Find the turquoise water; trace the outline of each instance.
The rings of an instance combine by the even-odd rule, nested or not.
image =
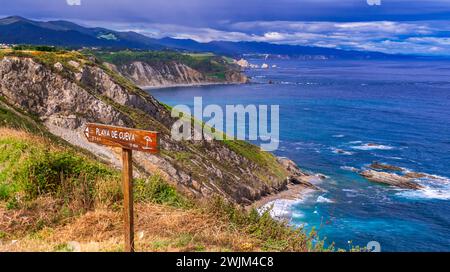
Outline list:
[[[329,242],[334,241],[339,248],[347,248],[351,245],[366,246],[369,241],[380,242],[383,251],[450,251],[450,153],[450,62],[331,61],[285,61],[267,61],[271,66],[275,64],[278,68],[252,70],[248,72],[255,84],[162,89],[149,91],[158,98],[169,105],[185,104],[192,106],[194,96],[202,96],[205,104],[280,104],[280,148],[275,154],[291,158],[308,171],[323,173],[330,177],[318,185],[325,191],[312,194],[298,201],[280,201],[274,204],[274,212],[290,219],[292,224],[310,229],[316,228],[322,238]],[[424,186],[424,190],[416,191],[402,190],[369,182],[353,171],[366,167],[375,161],[396,165],[414,171],[428,173],[437,177],[418,181]]]

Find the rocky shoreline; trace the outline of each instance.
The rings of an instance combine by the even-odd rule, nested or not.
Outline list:
[[[273,193],[262,196],[259,200],[255,201],[246,207],[249,209],[254,208],[258,209],[273,201],[284,199],[291,200],[295,200],[301,198],[308,193],[315,191],[320,191],[320,188],[314,184],[319,181],[325,179],[325,176],[318,174],[310,174],[305,172],[300,169],[296,163],[289,159],[284,157],[278,157],[277,159],[280,164],[283,165],[290,175],[287,177],[286,184],[283,188],[283,190]]]
[[[246,206],[248,210],[253,208],[257,209],[261,209],[262,208],[268,204],[278,200],[296,200],[301,199],[309,193],[316,191],[316,190],[306,188],[300,185],[290,184],[288,186],[287,184],[287,189],[276,194],[268,195],[261,198],[261,199],[254,202],[250,205]]]

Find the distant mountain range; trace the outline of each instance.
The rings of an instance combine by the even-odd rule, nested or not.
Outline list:
[[[159,45],[156,40],[134,32],[119,32],[101,28],[91,28],[83,27],[74,23],[66,21],[55,21],[43,22],[35,21],[20,17],[16,16],[0,19],[0,42],[11,44],[26,44],[49,45],[73,47],[107,47],[122,48],[145,49],[162,49],[163,46]]]
[[[404,56],[392,55],[374,52],[351,51],[319,47],[315,47],[290,45],[284,45],[261,42],[237,42],[215,41],[207,43],[200,43],[193,40],[185,39],[176,39],[170,38],[156,39],[134,32],[121,32],[108,29],[95,27],[93,28],[84,27],[68,21],[52,21],[44,22],[31,20],[17,16],[0,19],[0,43],[17,44],[50,45],[68,47],[97,47],[122,49],[157,50],[162,50],[166,49],[173,50],[199,52],[210,52],[223,55],[236,56],[248,54],[264,54],[306,58],[371,59],[404,58]]]

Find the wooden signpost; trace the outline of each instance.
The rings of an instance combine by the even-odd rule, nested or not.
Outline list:
[[[159,153],[159,149],[160,145],[158,132],[147,131],[99,124],[92,124],[90,123],[86,125],[84,133],[89,142],[109,146],[122,148],[122,156],[123,170],[122,177],[124,200],[124,215],[125,247],[125,252],[134,252],[134,224],[133,201],[133,190],[132,155],[132,150],[156,154]]]

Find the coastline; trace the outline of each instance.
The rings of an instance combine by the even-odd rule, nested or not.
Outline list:
[[[276,193],[265,196],[258,200],[245,207],[249,210],[254,208],[256,209],[260,209],[266,205],[275,201],[282,200],[293,200],[293,201],[301,199],[308,194],[317,191],[307,187],[301,184],[292,184],[292,183],[287,185],[287,189]]]
[[[138,87],[144,90],[167,89],[170,88],[179,88],[188,87],[186,88],[193,87],[209,86],[228,85],[236,85],[247,84],[249,83],[231,82],[199,82],[201,83],[196,83],[176,84],[168,84],[156,86],[152,85],[148,86],[144,86],[140,85]]]

